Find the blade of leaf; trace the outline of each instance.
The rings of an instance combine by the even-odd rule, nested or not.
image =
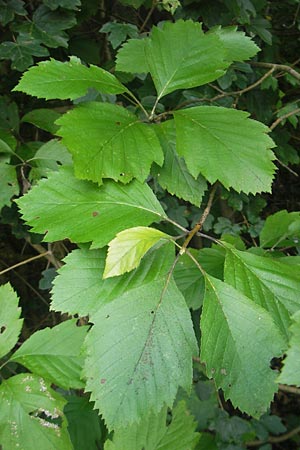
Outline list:
[[[120,230],[140,225],[146,226],[153,222],[166,218],[165,213],[151,190],[147,185],[134,181],[126,186],[108,181],[100,188],[93,183],[76,179],[70,167],[62,167],[59,171],[51,174],[47,180],[42,180],[24,196],[17,201],[25,221],[32,226],[33,231],[47,234],[44,240],[53,241],[68,238],[76,242],[92,242],[92,248],[105,246]]]
[[[161,240],[171,240],[172,238],[166,234],[154,228],[142,227],[135,227],[121,231],[109,244],[108,252],[104,271],[103,278],[107,278],[119,275],[121,275],[126,272],[129,272],[137,267],[143,257],[148,251],[153,246]]]
[[[13,355],[9,360],[18,362],[34,373],[65,389],[73,388],[80,389],[84,387],[84,383],[80,379],[83,363],[83,358],[80,353],[83,342],[87,332],[87,327],[76,327],[76,319],[66,321],[52,328],[48,328],[38,331],[31,335]]]
[[[130,39],[121,47],[117,54],[116,61],[116,71],[135,73],[148,73],[150,69],[147,62],[145,52],[145,45],[148,39]]]
[[[284,341],[268,312],[245,296],[229,285],[213,277],[207,276],[206,292],[201,319],[202,338],[201,343],[201,359],[206,365],[208,376],[214,379],[218,388],[222,388],[226,399],[230,398],[234,406],[254,417],[258,418],[266,411],[277,389],[275,381],[276,372],[271,370],[270,363],[272,358],[281,354],[284,347]]]
[[[244,32],[238,31],[236,26],[229,27],[224,27],[226,28],[217,27],[210,30],[210,33],[213,33],[217,35],[221,41],[226,51],[226,59],[231,62],[236,61],[242,62],[249,59],[257,54],[260,49],[250,37],[246,36]]]
[[[192,379],[192,356],[197,354],[197,346],[189,312],[184,299],[173,281],[166,285],[166,279],[160,279],[129,291],[103,306],[92,318],[94,325],[85,341],[87,357],[85,361],[84,375],[87,379],[86,390],[91,393],[91,398],[104,417],[109,429],[121,427],[142,420],[152,411],[157,414],[165,404],[171,406],[175,398],[179,385],[189,391]]]
[[[58,275],[54,281],[54,286],[52,290],[52,302],[51,306],[52,310],[65,312],[71,314],[78,314],[81,316],[93,315],[99,310],[101,306],[126,292],[154,281],[160,277],[166,276],[171,266],[174,259],[174,246],[169,244],[164,247],[164,258],[162,259],[159,252],[150,250],[142,261],[138,269],[121,277],[116,278],[102,279],[105,265],[106,253],[105,249],[99,250],[94,250],[82,249],[76,250],[69,254],[64,260],[65,265],[58,270]]]
[[[299,270],[297,266],[291,266],[281,261],[256,255],[246,252],[239,251],[229,246],[227,250],[224,274],[225,281],[233,286],[238,290],[268,311],[272,316],[274,321],[287,341],[289,334],[288,329],[290,325],[290,314],[296,312],[300,307],[300,301],[299,297],[300,285]]]
[[[4,356],[14,347],[17,342],[23,323],[23,319],[20,319],[21,308],[18,307],[18,299],[17,295],[8,282],[7,284],[0,286],[0,359]]]
[[[269,216],[267,218],[263,228],[260,234],[260,244],[262,247],[283,246],[281,247],[292,245],[296,243],[295,239],[300,239],[300,233],[295,233],[290,227],[295,223],[299,221],[300,217],[300,212],[296,211],[294,212],[289,212],[285,210],[281,210],[276,213]]]
[[[174,112],[177,136],[177,152],[184,157],[188,168],[191,174],[196,177],[201,173],[212,183],[218,180],[227,188],[232,188],[239,192],[254,193],[265,191],[270,192],[273,176],[276,168],[272,161],[275,157],[270,148],[274,146],[272,139],[267,134],[268,128],[261,123],[248,118],[248,113],[229,108],[206,106],[200,106]],[[247,176],[245,176],[245,167],[247,167]]]
[[[157,133],[164,152],[164,163],[161,168],[156,165],[153,166],[152,172],[157,178],[159,184],[171,194],[188,201],[194,205],[199,206],[207,186],[205,179],[200,174],[196,179],[191,175],[186,166],[185,160],[176,153],[176,133],[174,123],[171,119],[155,127]]]
[[[51,450],[55,449],[72,450],[72,445],[67,430],[67,424],[63,412],[63,408],[66,402],[64,398],[50,387],[50,384],[46,382],[41,378],[31,374],[24,374],[22,373],[3,381],[0,387],[0,400],[1,404],[0,413],[0,441],[4,449],[16,449],[31,450],[37,447],[37,442],[39,450]],[[55,423],[52,419],[59,419],[59,424]]]
[[[290,328],[291,335],[292,335],[287,352],[287,355],[283,363],[283,368],[277,380],[280,384],[281,383],[292,385],[300,386],[300,311],[297,311],[292,318],[293,323]]]
[[[78,178],[91,180],[101,184],[104,178],[109,178],[126,183],[135,178],[143,183],[149,174],[151,165],[154,161],[161,166],[163,162],[163,153],[158,139],[152,127],[142,122],[133,114],[122,107],[113,104],[96,102],[82,104],[61,117],[56,123],[61,127],[57,134],[62,137],[62,141],[73,156],[75,173]]]
[[[73,100],[85,95],[91,87],[102,93],[109,94],[116,94],[126,92],[127,88],[120,83],[115,76],[101,68],[93,65],[89,67],[83,65],[77,57],[72,56],[69,61],[64,63],[53,59],[41,62],[24,73],[20,81],[13,91],[21,91],[39,98],[52,99],[69,99]]]

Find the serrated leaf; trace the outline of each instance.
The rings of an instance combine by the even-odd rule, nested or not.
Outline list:
[[[20,319],[21,308],[18,307],[18,299],[17,295],[12,288],[8,282],[7,284],[0,286],[0,359],[4,356],[14,347],[17,342],[23,323],[23,319]]]
[[[70,167],[62,167],[58,172],[53,172],[47,180],[42,180],[25,195],[17,201],[25,221],[32,226],[33,231],[40,233],[47,233],[45,240],[50,242],[63,239],[67,237],[75,242],[92,242],[92,248],[103,247],[120,231],[133,226],[146,226],[155,221],[164,220],[166,216],[158,201],[149,187],[135,180],[126,186],[108,181],[100,188],[93,183],[76,179]]]
[[[68,402],[65,406],[64,412],[68,421],[68,431],[73,444],[74,450],[92,450],[98,448],[102,448],[101,446],[103,439],[103,433],[101,425],[101,421],[97,411],[93,410],[93,405],[86,397],[70,396],[69,394],[67,398]]]
[[[55,125],[55,121],[62,115],[55,110],[44,108],[39,108],[41,109],[36,109],[29,112],[22,117],[22,122],[30,123],[36,126],[41,129],[49,132],[55,134],[59,127]]]
[[[0,163],[0,177],[1,181],[0,198],[0,210],[4,205],[10,206],[12,197],[19,194],[19,186],[15,167],[11,165],[4,163]]]
[[[174,113],[177,137],[177,152],[184,157],[188,168],[191,174],[196,177],[201,173],[212,183],[218,180],[227,188],[232,188],[239,192],[254,193],[265,191],[270,192],[276,166],[271,161],[276,158],[270,148],[274,146],[272,139],[267,134],[268,128],[261,123],[248,118],[249,114],[245,112],[221,107],[201,106],[177,111]],[[247,176],[245,176],[245,167],[247,167]]]
[[[179,156],[176,151],[176,134],[173,120],[169,120],[154,128],[157,133],[164,153],[164,162],[161,168],[155,165],[154,166],[152,172],[155,174],[160,185],[170,193],[191,203],[197,206],[199,206],[207,186],[205,179],[200,174],[196,179],[191,175],[186,166],[184,159]]]
[[[104,249],[100,250],[89,250],[85,249],[75,250],[64,259],[65,265],[58,270],[58,275],[54,281],[54,286],[52,290],[52,309],[73,314],[79,314],[80,316],[93,315],[104,304],[123,294],[125,291],[134,289],[142,284],[146,284],[156,280],[158,276],[162,277],[167,274],[174,258],[174,248],[170,243],[167,249],[168,253],[163,261],[158,252],[150,250],[136,270],[119,278],[102,279],[106,257],[106,252]]]
[[[126,183],[135,178],[142,182],[146,179],[150,171],[151,164],[155,162],[160,165],[163,163],[163,153],[158,139],[152,127],[142,122],[133,114],[122,107],[110,103],[89,102],[81,105],[61,117],[56,123],[61,126],[58,135],[62,137],[62,141],[73,156],[75,171],[75,175],[80,178],[102,183],[103,178],[109,178]]]
[[[51,389],[50,384],[46,382],[41,378],[31,374],[20,374],[3,381],[0,387],[0,400],[1,404],[0,415],[0,441],[4,449],[14,449],[31,450],[37,447],[37,442],[39,450],[51,450],[55,449],[66,450],[72,450],[72,446],[67,431],[67,425],[63,413],[63,408],[66,402],[61,395]]]
[[[298,223],[300,219],[300,212],[297,211],[293,212],[289,212],[285,210],[281,210],[276,213],[269,216],[267,218],[263,228],[260,234],[260,245],[263,247],[282,247],[291,245],[295,245],[300,238],[300,230],[296,230],[293,228],[293,224]]]
[[[108,39],[114,49],[116,49],[120,44],[126,40],[127,36],[131,38],[137,38],[138,34],[137,26],[129,23],[106,22],[99,31],[102,33],[108,33]]]
[[[184,401],[180,401],[174,408],[172,412],[172,422],[167,427],[167,408],[163,407],[159,414],[151,414],[145,421],[140,424],[134,424],[129,428],[117,430],[114,434],[113,442],[109,441],[105,444],[105,450],[126,450],[130,449],[161,450],[193,450],[199,440],[200,435],[194,431],[196,427],[196,423],[193,418],[186,409],[186,405]]]
[[[217,35],[220,39],[226,51],[226,59],[231,62],[235,61],[239,61],[239,62],[247,60],[256,55],[260,49],[250,37],[246,36],[244,32],[237,31],[237,27],[233,26],[234,27],[224,27],[226,28],[217,27],[216,29],[212,29],[211,32]]]
[[[66,321],[52,328],[48,328],[38,331],[31,335],[13,355],[9,360],[18,362],[34,373],[65,389],[75,388],[80,389],[84,387],[84,383],[80,379],[83,363],[83,358],[81,354],[81,348],[87,332],[87,327],[76,327],[76,319]]]
[[[0,43],[0,60],[5,59],[11,59],[11,68],[22,72],[28,68],[29,66],[33,64],[33,56],[42,57],[48,56],[49,54],[48,50],[44,47],[42,47],[40,41],[33,38],[26,33],[20,33],[14,42],[7,41]]]
[[[52,10],[54,10],[60,7],[65,9],[74,10],[78,10],[78,6],[79,8],[81,4],[81,0],[43,0],[44,5],[51,9]]]
[[[146,59],[145,52],[145,48],[147,39],[130,39],[120,48],[117,54],[116,61],[116,70],[121,72],[138,73],[149,73],[150,69]]]
[[[192,356],[197,354],[197,347],[188,308],[180,292],[172,279],[167,285],[165,277],[151,283],[143,284],[135,289],[126,292],[103,306],[92,318],[94,325],[85,342],[87,356],[85,362],[84,375],[87,379],[86,390],[91,392],[91,398],[104,417],[109,429],[121,427],[142,420],[152,411],[158,414],[164,403],[171,407],[179,386],[189,391],[192,379]]]
[[[150,38],[147,39],[145,50],[147,63],[157,91],[158,97],[160,98],[178,89],[186,89],[202,85],[217,79],[224,74],[224,70],[229,64],[224,60],[225,51],[221,42],[217,35],[209,34],[205,35],[202,30],[200,24],[190,20],[186,21],[180,20],[174,23],[165,22],[161,28],[153,27]]]
[[[288,328],[290,324],[290,315],[300,309],[300,300],[299,296],[300,284],[299,270],[297,266],[291,266],[279,260],[264,257],[245,252],[239,251],[233,248],[227,248],[227,252],[224,273],[225,281],[233,286],[238,290],[268,311],[286,340],[288,336]]]
[[[48,47],[52,48],[63,47],[67,49],[69,37],[65,30],[69,29],[76,25],[76,18],[73,11],[61,10],[52,11],[44,5],[40,5],[34,12],[31,20],[25,21],[20,25],[15,25],[15,30],[29,35],[33,39],[43,44]]]
[[[281,354],[284,347],[284,342],[281,335],[268,312],[228,284],[207,275],[206,293],[201,318],[201,360],[206,364],[207,374],[210,378],[214,378],[217,387],[223,389],[226,399],[230,398],[234,406],[254,417],[258,418],[266,411],[276,391],[276,372],[271,370],[270,363],[272,358]]]
[[[51,59],[48,61],[43,61],[28,70],[22,77],[18,84],[13,90],[16,91],[21,91],[39,98],[52,99],[69,99],[73,100],[85,95],[89,88],[93,88],[102,93],[111,94],[115,94],[124,92],[128,89],[117,80],[115,76],[101,68],[93,65],[87,66],[83,65],[77,57],[71,56],[69,61],[65,63]]]
[[[107,278],[121,275],[126,272],[129,272],[139,266],[141,260],[148,250],[161,240],[172,239],[170,236],[154,228],[142,227],[133,227],[119,232],[113,240],[109,244],[108,252],[104,271],[103,278]]]
[[[287,355],[283,362],[283,368],[277,380],[280,384],[281,383],[292,385],[300,386],[300,311],[296,312],[292,318],[293,323],[290,328],[291,336],[289,347],[287,351]]]

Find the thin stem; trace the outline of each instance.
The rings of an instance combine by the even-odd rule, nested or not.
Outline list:
[[[279,389],[284,392],[291,393],[296,395],[300,395],[300,388],[295,387],[293,386],[289,386],[281,384],[279,384]]]
[[[280,436],[271,436],[268,440],[264,441],[259,440],[255,441],[251,441],[246,443],[247,447],[257,447],[267,443],[278,443],[283,442],[288,440],[294,436],[300,433],[300,426],[299,426],[294,429]]]
[[[270,128],[271,131],[273,131],[275,127],[276,127],[283,121],[289,117],[296,114],[300,113],[300,108],[298,108],[285,114],[274,121],[269,128]]]
[[[136,105],[138,105],[144,113],[147,119],[150,120],[149,114],[148,113],[141,103],[131,91],[128,91],[128,93],[136,103]],[[123,96],[125,96],[124,93]]]
[[[152,14],[157,4],[157,1],[155,0],[153,0],[152,5],[142,25],[141,24],[140,33],[142,33],[148,22],[151,17]]]
[[[280,70],[288,73],[295,78],[299,80],[300,80],[300,73],[293,69],[291,66],[287,65],[278,64],[263,62],[249,62],[249,64],[256,67],[273,68],[275,69],[273,70]]]
[[[45,250],[43,246],[39,244],[35,244],[31,243],[29,239],[26,239],[26,242],[39,253],[45,257],[56,269],[60,268],[62,265],[62,263],[57,259],[55,257],[52,252],[48,250],[46,253]]]
[[[208,202],[206,207],[202,215],[199,220],[194,227],[189,233],[186,239],[181,248],[180,252],[181,256],[185,251],[193,237],[200,231],[204,223],[208,216],[212,206],[213,201],[218,185],[219,184],[215,183],[210,194]]]
[[[0,270],[0,275],[2,275],[16,268],[26,264],[50,254],[50,253],[51,252],[47,251],[43,253],[32,257],[18,263],[5,269],[1,271]]]

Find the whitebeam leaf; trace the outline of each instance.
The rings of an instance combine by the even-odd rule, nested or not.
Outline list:
[[[109,244],[108,252],[106,262],[103,278],[107,278],[119,275],[121,275],[126,272],[129,272],[138,266],[142,258],[150,248],[163,239],[167,239],[171,240],[172,238],[166,234],[154,228],[142,227],[135,227],[121,231]]]
[[[18,299],[17,295],[12,288],[8,282],[7,284],[0,286],[0,359],[4,356],[14,347],[17,342],[23,323],[23,319],[20,319],[21,308],[18,307]]]
[[[86,340],[86,356],[84,374],[87,381],[85,389],[91,393],[91,398],[103,416],[109,429],[124,427],[129,424],[145,419],[151,411],[158,413],[165,404],[172,407],[179,385],[186,390],[190,389],[192,378],[192,356],[197,354],[197,346],[189,312],[184,299],[173,280],[167,283],[165,277],[126,292],[102,307],[91,319],[95,323]]]
[[[13,355],[9,360],[18,362],[34,373],[65,389],[74,388],[80,389],[85,387],[80,378],[83,364],[83,356],[80,354],[82,345],[87,332],[87,327],[82,326],[80,327],[76,326],[76,319],[66,321],[52,328],[48,328],[38,331],[31,335]]]
[[[163,162],[163,153],[158,139],[151,125],[143,123],[131,112],[120,106],[107,103],[92,102],[82,104],[65,114],[56,123],[61,126],[57,134],[63,138],[62,142],[73,156],[75,174],[78,178],[87,179],[102,184],[104,178],[109,178],[126,183],[135,178],[142,182],[146,179],[150,171],[151,164],[155,162],[161,166]]]
[[[126,92],[127,88],[120,83],[115,76],[101,68],[93,65],[89,67],[83,65],[77,57],[72,56],[68,62],[61,62],[53,59],[41,62],[24,73],[19,83],[13,90],[16,91],[21,91],[39,98],[52,99],[69,99],[73,100],[85,95],[91,87],[102,93],[109,94],[116,94]]]
[[[248,118],[249,114],[245,112],[221,107],[205,106],[200,106],[176,111],[174,114],[177,137],[177,152],[184,157],[190,173],[196,178],[200,173],[212,183],[218,180],[227,188],[232,188],[239,192],[254,193],[265,191],[270,192],[272,181],[276,167],[272,162],[275,158],[274,153],[270,150],[275,144],[267,134],[268,128],[261,123]],[[245,167],[247,171],[245,176]]]
[[[270,362],[273,357],[280,356],[285,346],[284,340],[281,335],[268,312],[228,284],[207,275],[207,287],[201,319],[201,329],[202,333],[201,346],[201,360],[206,364],[207,374],[210,378],[214,378],[217,387],[223,389],[226,399],[230,398],[234,406],[254,417],[258,418],[266,411],[277,389],[275,381],[277,373],[270,368]]]
[[[77,243],[92,242],[92,248],[103,247],[120,231],[133,226],[146,226],[155,221],[165,220],[166,216],[158,201],[149,187],[145,184],[134,181],[127,185],[119,184],[109,181],[100,187],[90,182],[76,179],[73,174],[72,167],[62,167],[59,171],[51,174],[47,180],[42,180],[25,195],[17,201],[25,221],[32,226],[33,231],[40,233],[47,233],[44,239],[50,242],[67,238]]]
[[[282,372],[279,376],[277,381],[281,383],[293,385],[300,386],[300,311],[297,311],[292,318],[293,322],[290,328],[291,336],[292,336],[289,344],[289,348],[287,351],[287,355],[285,359],[284,359]]]
[[[211,30],[209,33],[215,33],[220,39],[225,48],[226,52],[226,59],[231,62],[234,61],[244,61],[249,59],[257,54],[260,49],[250,37],[246,36],[244,32],[237,31],[237,27],[233,26],[234,27],[224,27],[226,28],[217,27]]]

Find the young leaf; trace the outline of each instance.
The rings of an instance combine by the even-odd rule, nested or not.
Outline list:
[[[171,237],[157,229],[145,227],[136,227],[127,229],[120,232],[117,235],[109,244],[108,252],[104,271],[103,278],[107,278],[121,275],[126,272],[129,272],[138,266],[143,256],[147,253],[149,249],[162,239],[167,239],[171,240]]]
[[[187,412],[185,401],[180,401],[174,408],[172,412],[172,422],[167,427],[167,408],[163,407],[159,414],[150,414],[148,418],[139,424],[135,424],[125,429],[119,429],[114,433],[113,442],[109,441],[105,444],[105,450],[115,450],[138,449],[143,448],[147,450],[182,450],[184,449],[193,450],[199,440],[200,435],[195,432],[196,424],[193,417]]]
[[[291,335],[292,335],[286,357],[283,364],[284,364],[282,371],[277,380],[280,383],[288,384],[293,385],[300,386],[300,311],[297,311],[292,318],[293,322],[290,328]]]
[[[1,189],[0,192],[0,211],[4,205],[11,205],[11,198],[15,195],[19,195],[19,187],[16,170],[16,167],[5,163],[1,163],[0,168]]]
[[[154,128],[157,133],[164,152],[164,163],[161,168],[156,165],[154,165],[152,172],[157,178],[160,185],[170,193],[191,203],[197,206],[201,204],[202,197],[207,187],[205,179],[200,174],[196,179],[191,175],[186,166],[185,160],[176,153],[176,134],[174,124],[174,122],[169,120]]]
[[[281,210],[276,213],[271,215],[267,218],[263,228],[260,234],[260,244],[262,247],[283,246],[295,245],[300,238],[300,226],[295,233],[294,225],[299,224],[300,220],[300,212],[288,212],[285,210]]]
[[[64,115],[56,122],[61,128],[57,134],[62,137],[62,141],[73,156],[75,173],[78,178],[91,180],[102,184],[104,178],[109,178],[126,183],[136,178],[143,183],[149,174],[151,165],[154,161],[161,166],[163,162],[163,153],[158,139],[152,127],[140,121],[134,114],[119,106],[107,103],[92,102],[83,104]]]
[[[14,347],[17,342],[23,323],[23,319],[19,319],[21,311],[21,308],[18,307],[18,298],[16,294],[8,282],[7,284],[0,286],[0,359],[4,356]]]
[[[233,286],[239,291],[267,310],[271,315],[274,321],[287,340],[288,336],[288,328],[290,324],[290,314],[296,312],[300,307],[300,300],[299,296],[300,286],[299,270],[297,266],[291,266],[281,261],[256,255],[246,252],[239,251],[229,246],[227,250],[224,274],[225,281]]]
[[[174,23],[165,22],[161,28],[153,27],[150,38],[147,39],[145,50],[146,60],[157,91],[158,97],[160,98],[178,89],[185,89],[202,85],[217,79],[224,74],[224,70],[229,64],[224,60],[225,51],[221,42],[217,35],[209,34],[205,35],[202,30],[200,24],[190,20],[186,21],[180,20]]]
[[[65,389],[74,388],[80,389],[84,387],[84,383],[80,379],[83,363],[83,358],[80,353],[83,342],[87,332],[87,327],[76,327],[76,319],[66,321],[52,328],[46,328],[36,332],[27,339],[23,344],[13,355],[9,360],[18,362],[34,373]]]
[[[275,157],[270,148],[274,146],[272,139],[266,134],[268,130],[266,126],[261,123],[248,118],[249,114],[245,112],[221,107],[201,106],[177,111],[174,113],[177,136],[177,152],[184,157],[191,174],[196,177],[201,173],[212,183],[218,180],[227,188],[232,188],[239,192],[252,193],[266,191],[270,192],[273,176],[276,168],[272,161]],[[245,167],[247,167],[247,176],[245,176]]]
[[[2,382],[0,389],[0,400],[1,404],[0,415],[0,441],[4,449],[14,449],[31,450],[37,447],[37,442],[39,450],[51,450],[55,449],[68,450],[72,450],[72,447],[67,430],[67,425],[63,413],[63,408],[66,402],[60,394],[51,389],[50,384],[46,382],[41,378],[34,375],[25,373],[14,376]]]
[[[158,413],[164,405],[171,406],[175,398],[179,385],[189,391],[192,379],[192,356],[197,354],[197,346],[189,312],[184,299],[173,281],[164,277],[127,291],[102,307],[91,319],[94,324],[85,341],[87,356],[85,362],[84,375],[87,379],[86,390],[91,392],[91,398],[103,416],[109,429],[123,427],[146,418],[151,411]]]
[[[134,289],[140,285],[150,283],[160,277],[166,276],[171,266],[174,259],[174,245],[168,244],[164,250],[165,259],[162,259],[159,252],[150,250],[142,261],[138,269],[128,274],[116,278],[102,279],[105,265],[106,255],[106,250],[90,250],[84,249],[76,250],[71,253],[64,259],[65,265],[59,269],[58,274],[54,281],[54,286],[52,290],[52,309],[58,311],[66,312],[70,314],[78,314],[81,316],[92,315],[98,311],[101,306],[119,296],[128,290]]]
[[[206,364],[207,374],[210,378],[214,378],[217,387],[223,389],[226,398],[230,398],[234,406],[250,415],[258,418],[265,412],[276,390],[276,372],[271,370],[270,363],[272,358],[281,354],[284,347],[284,342],[281,335],[268,312],[235,289],[229,285],[217,279],[207,276],[207,287],[201,319],[201,329],[202,333],[201,346],[201,360]]]
[[[86,94],[89,88],[93,88],[102,93],[111,94],[117,94],[127,91],[126,87],[119,82],[115,76],[101,68],[93,65],[89,67],[83,65],[77,57],[71,56],[69,61],[64,63],[53,59],[41,62],[24,73],[19,83],[13,90],[16,91],[21,91],[39,98],[52,99],[69,99],[73,100]]]
[[[226,60],[231,62],[236,61],[242,61],[247,60],[256,55],[257,52],[261,50],[259,48],[250,37],[246,36],[244,32],[237,31],[237,27],[233,26],[234,27],[224,27],[226,28],[217,27],[209,32],[216,34],[220,39],[226,51]]]
[[[146,225],[166,218],[164,211],[149,187],[134,181],[126,186],[108,181],[100,188],[91,182],[79,180],[74,177],[71,167],[62,167],[59,171],[51,174],[47,180],[42,180],[27,194],[21,198],[17,202],[27,223],[31,225],[34,231],[47,234],[44,240],[53,241],[68,238],[75,242],[92,242],[92,248],[103,247],[120,231],[133,226]]]

